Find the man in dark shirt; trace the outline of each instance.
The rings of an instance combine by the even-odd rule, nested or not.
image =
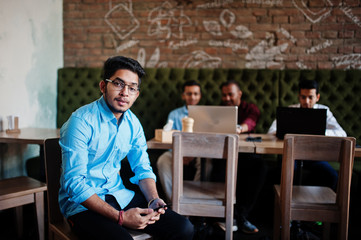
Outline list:
[[[235,217],[237,221],[238,228],[245,233],[249,233],[251,234],[259,232],[258,228],[247,220],[247,218],[253,207],[264,184],[265,177],[267,172],[267,169],[263,159],[259,157],[259,155],[244,153],[239,153],[239,157],[237,175],[237,184],[236,195],[237,199],[235,207]],[[222,98],[222,105],[229,106],[238,106],[238,123],[237,134],[254,132],[257,123],[260,116],[260,112],[258,108],[255,104],[246,102],[241,100],[242,92],[239,85],[236,81],[231,80],[221,84]],[[213,171],[212,176],[213,180],[218,181],[225,179],[220,170],[225,168],[225,166],[218,166],[218,161],[214,161]]]

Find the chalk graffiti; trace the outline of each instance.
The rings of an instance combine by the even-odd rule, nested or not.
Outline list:
[[[244,39],[250,38],[253,34],[248,28],[242,25],[239,25],[234,28],[236,29],[231,30],[230,33],[237,38]]]
[[[233,42],[230,40],[221,41],[213,40],[209,40],[209,45],[213,47],[227,47],[232,48],[233,51],[242,50],[248,50],[248,46],[245,44],[241,42]]]
[[[134,46],[139,43],[139,40],[131,40],[129,41],[128,41],[124,43],[123,43],[119,46],[116,48],[117,53],[118,52],[120,52],[126,49]]]
[[[221,58],[217,57],[212,57],[203,51],[199,50],[195,51],[191,52],[193,53],[182,55],[178,60],[178,65],[183,67],[184,68],[219,68],[221,64]]]
[[[332,10],[333,5],[331,1],[329,0],[321,0],[324,4],[324,8],[312,8],[308,7],[308,2],[310,1],[302,0],[292,0],[293,3],[296,8],[302,12],[307,19],[313,23],[319,22],[320,21],[326,17],[329,16]]]
[[[250,50],[250,51],[245,57],[248,61],[245,66],[248,68],[258,68],[277,67],[283,69],[284,67],[283,59],[281,54],[286,51],[288,47],[288,43],[284,43],[280,45],[276,46],[276,38],[274,33],[266,32],[266,40],[263,40]]]
[[[133,15],[132,8],[132,2],[133,1],[129,0],[128,3],[121,3],[110,9],[104,17],[105,21],[120,40],[124,40],[126,38],[131,34],[138,28],[139,28],[139,22],[135,16]],[[126,23],[125,25],[124,21],[128,21],[127,25]]]
[[[255,4],[274,5],[283,5],[283,0],[241,0],[242,3]]]
[[[162,4],[162,5],[151,10],[148,16],[148,22],[150,22],[148,29],[148,36],[154,36],[158,37],[162,42],[172,37],[178,38],[179,39],[183,38],[183,28],[187,27],[192,25],[192,22],[190,18],[184,14],[182,5],[175,8],[173,8],[171,4],[167,1]]]
[[[221,28],[220,24],[216,21],[212,20],[213,21],[205,21],[207,20],[203,21],[203,25],[204,25],[206,31],[210,33],[211,35],[216,36],[222,36]]]
[[[253,35],[251,31],[250,32],[246,26],[240,25],[233,27],[233,23],[235,22],[236,18],[234,13],[227,9],[221,12],[220,17],[220,23],[216,21],[212,20],[213,21],[203,21],[203,24],[205,28],[205,30],[214,36],[222,36],[223,34],[221,28],[222,24],[226,29],[229,29],[229,33],[230,33],[235,37],[241,39],[245,39],[250,37]],[[213,43],[213,46],[222,46],[223,45],[216,44],[211,40],[210,43]],[[225,45],[229,45],[229,43],[225,43],[223,46]]]
[[[197,5],[196,8],[202,9],[206,9],[217,8],[222,7],[228,4],[233,2],[233,0],[214,0],[213,2],[209,2],[204,4]]]
[[[281,33],[288,39],[293,43],[295,44],[297,41],[297,39],[289,33],[286,29],[282,28],[281,28],[276,31]]]
[[[231,27],[235,21],[236,17],[234,13],[227,9],[226,9],[222,11],[220,15],[220,21],[224,27],[228,28],[227,29]]]
[[[308,68],[302,61],[298,61],[297,63],[296,61],[296,65],[301,69],[308,69]]]
[[[332,40],[326,40],[326,41],[310,48],[311,49],[307,49],[306,52],[308,54],[317,52],[330,46],[332,46],[333,42]]]
[[[181,40],[177,43],[173,42],[175,41],[170,41],[168,45],[169,48],[174,49],[179,49],[183,47],[186,47],[192,44],[196,44],[198,41],[197,39],[193,38],[194,39],[190,38],[186,40]]]
[[[140,48],[138,52],[137,61],[144,67],[152,68],[159,67],[159,68],[163,67],[167,67],[169,65],[165,62],[160,62],[159,64],[160,55],[160,51],[158,47],[154,50],[154,52],[147,63],[146,60],[146,52],[144,48]]]
[[[345,4],[347,3],[340,3],[339,6],[341,10],[342,11],[343,11],[345,15],[351,19],[357,26],[361,27],[361,21],[358,17],[353,14],[351,9],[350,7]]]
[[[342,66],[347,69],[361,69],[361,54],[350,54],[343,56],[333,57],[332,60],[334,62],[335,66],[339,67]]]

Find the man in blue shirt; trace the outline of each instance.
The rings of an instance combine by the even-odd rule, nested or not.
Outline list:
[[[62,172],[60,181],[59,204],[62,212],[69,222],[74,231],[83,239],[132,239],[126,228],[137,229],[163,239],[192,239],[193,233],[193,226],[187,219],[167,208],[154,209],[165,205],[164,201],[159,198],[155,182],[155,176],[150,165],[145,136],[141,125],[138,119],[129,109],[135,101],[139,95],[141,80],[145,73],[143,69],[137,61],[129,58],[119,56],[110,58],[104,63],[104,79],[98,84],[103,95],[100,99],[78,109],[61,128],[60,145],[62,149]],[[131,191],[125,187],[119,173],[121,162],[126,156],[135,175],[129,181],[139,186],[140,191]]]
[[[184,106],[175,109],[170,112],[168,116],[168,123],[170,120],[174,123],[172,129],[182,131],[182,120],[184,117],[188,117],[188,105],[197,105],[201,99],[201,87],[198,82],[193,80],[189,80],[183,84],[182,89],[182,100],[184,100],[185,104]],[[168,201],[171,201],[172,191],[172,151],[166,151],[158,158],[157,165],[159,178]],[[193,179],[193,180],[198,181],[200,180],[200,159],[196,158],[192,158],[188,157],[183,160],[185,167],[185,174],[193,172],[192,170],[196,170]]]

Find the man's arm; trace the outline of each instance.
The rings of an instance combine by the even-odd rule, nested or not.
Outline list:
[[[165,205],[165,202],[161,199],[160,199],[156,188],[156,184],[154,180],[155,179],[147,178],[139,181],[139,186],[149,205],[148,207],[152,208],[153,209],[157,207]]]
[[[245,120],[240,124],[242,128],[241,131],[241,133],[250,132],[254,131],[255,128],[260,116],[260,112],[258,108],[255,104],[251,104],[251,102],[247,111],[247,115]]]
[[[274,120],[271,125],[267,133],[270,134],[276,134],[277,128],[276,120]]]
[[[327,121],[326,132],[326,136],[333,136],[346,137],[347,135],[346,133],[343,129],[339,124],[334,116],[331,111],[327,107]]]

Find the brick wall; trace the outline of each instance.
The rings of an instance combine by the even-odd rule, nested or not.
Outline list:
[[[87,67],[100,67],[109,56],[122,55],[136,59],[145,67],[241,68],[300,69],[331,69],[335,68],[346,69],[361,68],[361,5],[359,0],[205,0],[182,0],[172,1],[150,0],[64,0],[64,66]]]

